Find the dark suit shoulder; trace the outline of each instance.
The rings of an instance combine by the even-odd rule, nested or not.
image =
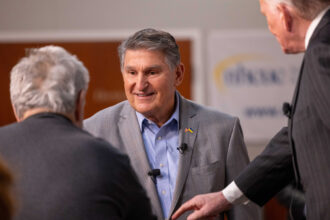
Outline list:
[[[142,187],[139,183],[130,165],[128,156],[120,153],[104,140],[97,138],[77,127],[67,118],[54,114],[42,114],[17,123],[0,128],[0,153],[6,161],[14,174],[18,174],[16,185],[19,190],[18,197],[22,203],[22,211],[18,213],[18,219],[130,219],[135,216],[140,219],[151,219],[149,201]],[[27,204],[34,204],[38,201],[38,208],[32,212]],[[42,215],[47,212],[47,216]]]
[[[324,16],[316,28],[310,40],[309,44],[308,48],[316,42],[322,42],[328,44],[330,43],[329,35],[330,33],[330,9]]]
[[[0,127],[0,135],[6,134],[6,133],[16,129],[18,123],[14,122],[16,123],[13,123],[6,125]]]

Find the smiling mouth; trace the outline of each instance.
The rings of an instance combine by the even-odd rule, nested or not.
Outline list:
[[[143,94],[139,94],[135,93],[136,96],[144,98],[142,97],[148,97],[154,95],[153,91],[152,93]]]

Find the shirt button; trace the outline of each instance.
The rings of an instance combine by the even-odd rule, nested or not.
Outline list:
[[[162,194],[165,195],[166,193],[166,191],[164,190],[162,190]]]
[[[163,138],[160,136],[156,139],[161,140]]]
[[[164,167],[164,164],[161,163],[160,166],[161,168]]]

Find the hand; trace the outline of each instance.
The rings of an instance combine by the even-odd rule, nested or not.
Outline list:
[[[222,192],[216,192],[214,193],[210,193],[206,194],[198,195],[194,197],[190,200],[184,203],[173,215],[171,219],[174,220],[181,216],[184,212],[191,210],[195,211],[187,217],[187,220],[208,219],[215,219],[216,216],[220,213],[231,208],[232,204],[227,201]]]

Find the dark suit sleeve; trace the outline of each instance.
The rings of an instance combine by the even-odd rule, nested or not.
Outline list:
[[[248,167],[246,167],[234,181],[247,198],[261,206],[265,204],[270,199],[280,190],[294,179],[294,174],[291,149],[289,144],[288,133],[288,127],[283,127],[266,147],[264,151],[250,163]]]
[[[312,48],[306,53],[305,63],[306,72],[311,73],[312,80],[309,81],[312,86],[312,92],[311,94],[313,98],[311,99],[314,103],[313,104],[319,116],[323,120],[321,120],[328,129],[330,129],[330,118],[329,114],[330,110],[330,97],[329,99],[330,91],[330,43],[320,43],[314,44]]]

